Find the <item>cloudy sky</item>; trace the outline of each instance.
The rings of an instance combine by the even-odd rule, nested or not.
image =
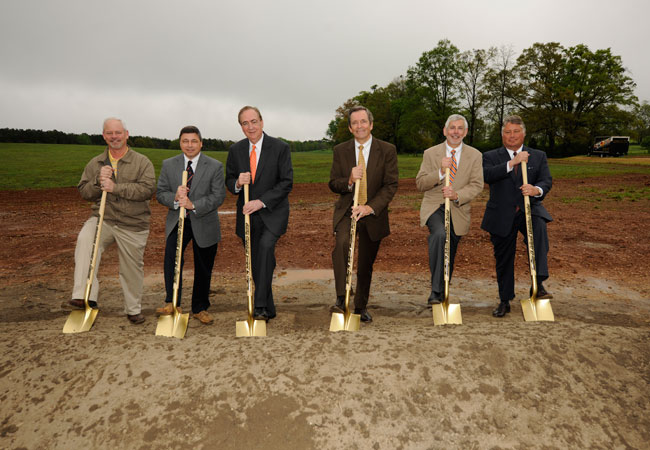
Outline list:
[[[105,116],[119,116],[126,120],[131,134],[174,138],[182,125],[196,124],[206,137],[238,140],[243,137],[236,119],[237,110],[246,103],[259,106],[265,118],[265,132],[290,139],[321,139],[338,106],[347,99],[375,84],[384,85],[403,73],[441,39],[447,38],[462,51],[493,46],[512,45],[516,53],[536,42],[556,41],[567,47],[582,43],[592,49],[609,48],[620,57],[636,82],[639,100],[650,100],[649,0],[474,0],[459,2],[431,0],[317,1],[277,0],[182,0],[0,0],[0,127],[47,129],[75,132],[99,133]]]

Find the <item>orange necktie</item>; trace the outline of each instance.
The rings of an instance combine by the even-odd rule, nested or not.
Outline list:
[[[256,147],[257,146],[253,145],[252,150],[250,154],[250,164],[251,178],[251,182],[254,182],[256,173],[257,160],[256,155]]]
[[[455,156],[456,150],[452,148],[451,153],[451,158],[450,179],[450,185],[454,180],[457,169],[457,162]]]

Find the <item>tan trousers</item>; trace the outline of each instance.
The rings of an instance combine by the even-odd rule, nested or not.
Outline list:
[[[125,300],[125,313],[130,315],[139,314],[141,310],[141,300],[143,292],[144,274],[144,264],[143,257],[149,230],[135,232],[122,229],[116,225],[110,225],[103,222],[96,264],[95,275],[90,293],[89,300],[97,301],[99,288],[97,275],[103,250],[115,242],[118,248],[119,264],[119,277]],[[85,292],[98,218],[92,216],[84,225],[78,236],[75,252],[74,288],[72,294],[72,299],[84,299]]]

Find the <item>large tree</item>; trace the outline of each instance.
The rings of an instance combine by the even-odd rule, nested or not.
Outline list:
[[[459,59],[459,50],[447,38],[439,41],[435,48],[422,54],[415,66],[408,69],[407,74],[407,80],[410,90],[420,102],[427,114],[427,129],[432,132],[435,140],[443,138],[442,129],[445,121],[448,116],[457,110],[461,75],[462,69]]]
[[[490,63],[496,53],[496,49],[492,47],[488,50],[478,49],[464,52],[460,54],[459,58],[461,65],[461,90],[465,103],[465,107],[467,111],[468,131],[466,140],[470,144],[474,143],[476,130],[480,112],[486,99],[480,94],[484,88],[485,78],[488,72]]]
[[[620,107],[637,103],[634,94],[635,83],[628,75],[619,56],[612,55],[610,49],[591,51],[584,44],[568,48],[552,43],[537,43],[521,52],[515,69],[517,80],[510,91],[510,98],[525,117],[531,134],[539,134],[551,154],[564,155],[582,153],[589,143],[593,134],[601,128],[599,124],[610,123],[611,128],[606,134],[613,134],[616,130],[624,128],[630,116],[618,112]]]
[[[486,106],[487,118],[491,124],[490,129],[490,141],[495,145],[501,142],[501,128],[506,111],[511,108],[508,92],[513,82],[514,78],[513,68],[515,63],[515,53],[512,46],[501,46],[497,51],[485,76],[485,84],[482,92],[482,96]]]

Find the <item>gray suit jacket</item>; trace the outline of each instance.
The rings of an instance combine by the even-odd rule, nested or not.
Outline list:
[[[223,167],[222,163],[201,152],[198,164],[194,171],[189,197],[196,210],[188,212],[195,241],[198,246],[204,248],[219,242],[221,238],[218,208],[223,202],[225,197],[225,188]],[[182,183],[182,173],[185,169],[184,154],[164,160],[158,182],[156,197],[159,202],[169,208],[166,223],[166,237],[168,237],[177,224],[179,216],[179,209],[174,209],[174,200],[177,189]]]
[[[458,195],[458,202],[450,202],[451,217],[455,234],[461,236],[469,233],[470,223],[470,203],[484,188],[482,161],[482,156],[480,152],[467,144],[463,143],[462,151],[454,181],[452,186]],[[439,173],[442,158],[446,156],[446,146],[444,142],[428,149],[424,153],[420,169],[416,178],[417,189],[424,193],[420,210],[421,220],[421,226],[425,226],[430,216],[444,204],[444,198],[442,194],[442,189],[445,180],[440,180]]]

